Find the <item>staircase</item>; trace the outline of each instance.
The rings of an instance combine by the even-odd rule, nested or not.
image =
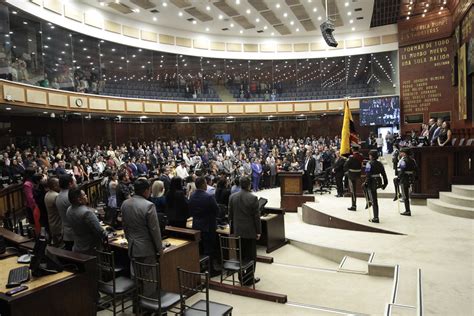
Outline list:
[[[227,88],[222,85],[215,85],[214,88],[216,92],[219,96],[222,101],[225,102],[235,102],[236,100],[233,96],[227,89]]]
[[[452,192],[440,192],[439,199],[427,199],[427,206],[432,210],[441,213],[453,216],[460,217],[469,218],[474,219],[474,185],[452,185]]]

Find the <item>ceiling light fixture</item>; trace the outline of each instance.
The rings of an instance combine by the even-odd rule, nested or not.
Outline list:
[[[177,14],[181,17],[183,16],[183,13],[181,11]]]
[[[280,4],[278,2],[276,5],[277,10],[278,9],[280,8]]]
[[[247,14],[250,14],[251,12],[250,8],[249,10],[248,8],[246,11]]]

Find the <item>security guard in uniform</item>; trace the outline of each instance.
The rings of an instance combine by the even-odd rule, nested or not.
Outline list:
[[[352,211],[356,211],[356,186],[357,180],[361,175],[361,169],[363,160],[363,156],[359,152],[359,145],[353,143],[352,148],[352,154],[346,161],[344,165],[344,171],[348,180],[349,188],[351,195],[352,206],[348,210]]]
[[[398,200],[401,196],[400,195],[400,189],[398,179],[398,173],[397,168],[398,170],[398,164],[400,157],[399,158],[400,152],[400,147],[398,143],[394,143],[394,150],[392,154],[392,165],[394,170],[395,176],[393,180],[395,189],[395,196],[393,200],[394,201]]]
[[[388,184],[388,180],[383,164],[377,160],[378,158],[378,154],[377,150],[371,150],[369,153],[369,160],[365,167],[366,177],[366,181],[363,186],[365,193],[366,197],[368,197],[369,201],[373,208],[374,217],[368,221],[375,223],[379,223],[379,212],[377,196],[377,189],[381,187],[384,191]]]
[[[400,150],[400,159],[397,166],[397,178],[394,179],[396,188],[399,187],[402,195],[403,201],[405,205],[405,212],[400,215],[411,216],[410,203],[409,198],[410,186],[414,183],[417,168],[416,161],[410,157],[410,148],[405,147]],[[398,196],[396,194],[396,199]]]

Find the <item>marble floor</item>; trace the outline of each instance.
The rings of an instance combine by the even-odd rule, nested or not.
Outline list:
[[[400,216],[397,203],[388,198],[380,198],[380,222],[377,227],[402,233],[404,235],[394,235],[335,229],[306,224],[301,220],[301,210],[297,213],[286,213],[285,218],[286,237],[290,240],[289,244],[270,254],[274,259],[273,265],[258,263],[257,274],[262,280],[256,287],[260,289],[288,295],[288,304],[279,304],[213,291],[209,292],[211,300],[234,306],[233,315],[338,315],[342,314],[363,315],[382,315],[389,300],[392,288],[392,278],[376,277],[362,273],[345,273],[338,270],[339,263],[310,250],[312,246],[369,253],[374,253],[373,264],[400,265],[399,288],[395,303],[403,305],[416,306],[416,291],[417,269],[421,268],[424,308],[425,315],[474,315],[474,220],[456,217],[431,211],[427,206],[412,205],[412,217]],[[315,195],[316,201],[307,206],[326,212],[331,215],[366,225],[376,225],[368,222],[369,214],[367,210],[362,210],[364,199],[358,199],[359,210],[355,213],[345,210],[350,204],[350,198],[337,198],[332,194]],[[266,197],[269,201],[268,206],[279,207],[280,199],[279,188],[257,192],[258,196]],[[415,309],[394,310],[393,315],[415,315]],[[365,263],[353,258],[348,264],[363,269]],[[98,315],[111,315],[104,311]],[[260,253],[264,254],[263,249],[258,249]],[[197,300],[199,296],[190,299]]]

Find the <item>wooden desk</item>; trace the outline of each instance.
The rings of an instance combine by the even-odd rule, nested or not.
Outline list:
[[[464,146],[436,147],[420,147],[412,148],[413,153],[418,166],[418,179],[413,186],[412,197],[419,198],[439,198],[439,191],[451,191],[451,184],[474,184],[474,151],[472,146]]]
[[[72,277],[74,273],[66,271],[58,273],[37,278],[32,276],[28,282],[23,285],[28,285],[28,290],[18,293],[14,297],[18,296],[22,294],[28,294],[28,292],[34,291],[51,283],[63,280]],[[11,269],[17,268],[23,266],[29,266],[29,264],[21,264],[17,263],[17,257],[11,257],[0,261],[2,268],[0,271],[0,294],[5,294],[9,289],[6,288],[6,284],[8,283],[8,276]]]
[[[196,272],[200,272],[199,259],[199,248],[200,232],[198,231],[167,226],[165,231],[169,237],[162,241],[168,242],[172,245],[163,249],[163,255],[160,259],[160,270],[161,286],[163,290],[171,292],[179,293],[179,288],[177,271],[177,267]],[[109,240],[110,246],[124,257],[129,258],[123,255],[128,253],[128,244],[125,238],[123,230],[116,230],[117,236]]]
[[[260,238],[257,242],[258,245],[266,246],[266,252],[270,253],[286,244],[287,240],[285,236],[285,229],[284,218],[285,210],[278,208],[265,208],[266,215],[261,217],[262,233]],[[227,225],[221,228],[219,226],[216,231],[219,235],[231,235],[231,228]],[[186,225],[188,228],[192,228],[192,218],[189,218]]]
[[[31,241],[32,239],[19,235],[5,228],[1,227],[0,228],[0,235],[2,235],[5,239],[8,242],[14,246],[18,246],[21,244]]]
[[[30,288],[13,296],[7,296],[3,293],[7,290],[5,286],[10,268],[22,266],[16,263],[17,257],[11,257],[0,261],[1,268],[0,271],[0,314],[3,316],[23,316],[27,315],[42,316],[61,316],[65,315],[90,316],[96,315],[96,306],[95,302],[97,293],[96,266],[96,261],[95,257],[78,254],[65,250],[48,247],[48,251],[57,256],[60,261],[65,264],[72,264],[77,267],[77,271],[71,272],[66,271],[51,275],[38,278],[33,278],[28,282],[24,284]],[[28,242],[20,245],[21,248],[28,249],[34,247],[34,243]]]
[[[285,211],[281,209],[271,208],[265,208],[265,211],[269,213],[261,218],[262,227],[262,231],[261,238],[257,242],[258,245],[262,245],[266,247],[266,253],[270,253],[286,244],[287,240],[285,234],[285,228],[284,217]]]

